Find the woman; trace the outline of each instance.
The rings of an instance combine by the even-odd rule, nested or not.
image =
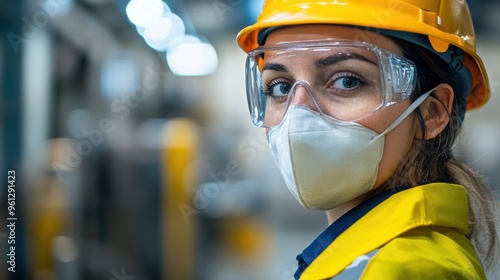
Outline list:
[[[482,62],[475,51],[475,42],[470,14],[464,0],[367,0],[329,1],[267,0],[257,23],[242,30],[237,39],[241,48],[249,53],[247,61],[247,95],[252,120],[255,125],[266,128],[271,150],[287,186],[301,204],[308,208],[326,211],[330,226],[297,257],[298,264],[295,279],[485,279],[484,268],[496,263],[497,241],[494,220],[492,196],[479,177],[468,167],[454,158],[451,148],[464,118],[465,111],[482,106],[489,98],[488,79]]]

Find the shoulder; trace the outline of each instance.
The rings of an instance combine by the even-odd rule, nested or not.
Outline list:
[[[485,279],[484,273],[475,253],[473,246],[467,238],[456,230],[430,226],[428,227],[416,228],[407,232],[383,246],[367,265],[362,275],[361,279],[380,279],[383,275],[385,279],[435,279]]]

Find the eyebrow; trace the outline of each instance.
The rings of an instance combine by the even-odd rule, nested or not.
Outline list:
[[[343,53],[334,55],[319,59],[314,62],[314,65],[319,68],[323,68],[346,60],[352,59],[356,59],[368,62],[372,64],[377,65],[377,64],[363,56],[358,54],[348,54]],[[287,67],[285,65],[278,63],[269,63],[263,66],[262,72],[269,70],[281,72],[289,72]]]
[[[349,54],[345,53],[340,53],[316,60],[314,64],[317,68],[329,66],[333,64],[339,63],[339,62],[351,59],[357,59],[363,61],[368,62],[372,64],[377,65],[377,64],[363,56],[358,54],[352,53]]]
[[[276,63],[270,63],[263,66],[262,72],[266,71],[264,70],[269,70],[281,72],[288,72],[288,70],[286,66],[282,64]]]

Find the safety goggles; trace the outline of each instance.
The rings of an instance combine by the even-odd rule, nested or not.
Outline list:
[[[280,124],[284,117],[290,104],[301,104],[340,121],[357,121],[373,113],[409,98],[414,89],[416,81],[416,68],[413,62],[389,51],[364,42],[350,41],[326,41],[310,41],[287,43],[261,47],[249,53],[246,62],[246,84],[247,98],[252,121],[256,126],[270,128]]]

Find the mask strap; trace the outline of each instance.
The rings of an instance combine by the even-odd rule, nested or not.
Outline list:
[[[407,117],[419,106],[420,106],[423,101],[431,94],[434,89],[432,89],[425,93],[413,102],[396,120],[385,130],[379,135],[372,138],[372,140],[373,140],[386,134],[393,130],[396,126],[397,126]]]

